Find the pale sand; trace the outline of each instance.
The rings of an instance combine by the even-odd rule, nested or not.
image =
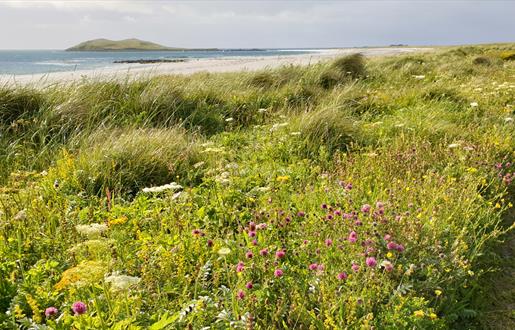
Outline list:
[[[115,69],[111,68],[96,70],[79,70],[72,72],[59,72],[44,74],[22,75],[0,75],[0,85],[23,85],[30,84],[45,85],[82,80],[105,80],[125,78],[138,79],[161,75],[178,74],[190,74],[200,72],[222,72],[253,71],[270,68],[275,68],[286,65],[307,65],[335,58],[344,55],[355,53],[360,53],[366,56],[385,56],[432,50],[430,48],[396,47],[386,47],[384,48],[353,48],[320,50],[316,52],[307,54],[254,57],[231,57],[189,60],[185,62],[153,64],[122,64]]]

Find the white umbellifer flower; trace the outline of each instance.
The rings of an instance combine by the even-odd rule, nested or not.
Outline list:
[[[21,210],[14,216],[14,220],[18,221],[23,220],[25,220],[27,217],[26,212],[25,210]]]
[[[92,223],[94,224],[84,225],[76,225],[75,228],[79,234],[81,234],[90,237],[95,237],[99,236],[104,232],[108,230],[108,226],[105,224]]]
[[[164,192],[162,191],[170,190],[175,191],[183,189],[184,188],[180,185],[174,182],[171,182],[173,183],[163,185],[161,186],[145,188],[142,189],[142,191],[146,193],[150,192],[155,193]]]
[[[220,248],[217,253],[220,255],[224,256],[230,254],[231,252],[231,250],[229,248],[225,247],[221,248]]]
[[[142,280],[138,277],[136,277],[125,275],[121,275],[118,273],[113,273],[113,274],[104,278],[105,282],[111,284],[111,289],[115,290],[116,291],[121,291],[126,290],[135,285],[139,283]]]
[[[211,152],[214,153],[220,153],[224,152],[224,149],[223,148],[219,148],[209,147],[205,149],[202,151],[205,153]]]
[[[462,148],[464,149],[462,150],[468,151],[472,151],[475,149],[473,147],[467,146]]]
[[[460,146],[458,143],[452,143],[454,144],[449,144],[448,147],[449,148],[451,149],[456,148]]]
[[[301,132],[297,131],[295,132],[290,133],[290,135],[294,136],[298,136],[301,135]]]
[[[510,117],[507,117],[503,120],[507,123],[515,121],[514,120],[514,119]]]
[[[282,123],[275,124],[271,127],[270,131],[272,132],[278,130],[279,128],[286,127],[288,124],[288,122],[286,122]]]
[[[259,114],[260,113],[263,113],[267,112],[267,109],[263,108],[262,108],[258,109]]]
[[[470,105],[472,107],[478,107],[478,103],[476,102],[471,102]]]
[[[226,164],[225,168],[228,169],[238,169],[239,167],[240,166],[236,163],[230,163]]]
[[[421,80],[425,78],[425,75],[414,75],[413,77],[418,80]]]
[[[232,122],[234,119],[232,117],[230,117],[224,120],[227,122]]]

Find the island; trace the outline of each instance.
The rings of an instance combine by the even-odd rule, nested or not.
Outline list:
[[[66,49],[66,51],[180,51],[191,50],[193,49],[168,47],[147,41],[140,40],[135,38],[119,40],[100,39],[96,39],[83,42],[75,46]],[[205,50],[216,50],[214,49],[202,49]]]

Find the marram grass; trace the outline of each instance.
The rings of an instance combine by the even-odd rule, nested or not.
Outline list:
[[[509,55],[515,50],[513,44],[498,45],[446,48],[420,54],[372,59],[352,56],[329,63],[256,72],[159,77],[137,81],[83,81],[54,86],[2,86],[0,94],[0,328],[67,329],[230,329],[409,329],[514,328],[508,305],[513,304],[512,286],[495,280],[497,271],[514,264],[496,262],[495,249],[512,236],[515,159],[515,64]],[[492,310],[489,303],[495,301],[506,309]]]

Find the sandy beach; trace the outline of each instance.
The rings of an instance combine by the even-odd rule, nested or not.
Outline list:
[[[366,56],[384,56],[426,51],[431,48],[399,47],[385,47],[383,48],[360,48],[326,49],[307,54],[252,57],[232,57],[201,59],[192,59],[185,62],[177,63],[145,64],[122,64],[116,69],[110,68],[95,70],[81,70],[66,72],[57,72],[44,74],[22,75],[0,75],[0,84],[5,85],[33,84],[46,85],[70,82],[78,80],[105,80],[130,77],[132,79],[146,78],[159,75],[178,74],[191,74],[199,72],[222,72],[253,71],[270,68],[274,68],[286,65],[307,65],[336,58],[340,56],[355,53],[361,53]]]

